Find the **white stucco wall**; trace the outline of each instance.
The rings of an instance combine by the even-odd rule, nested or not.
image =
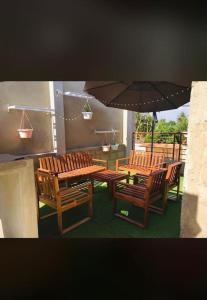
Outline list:
[[[27,160],[22,160],[14,161],[10,162],[0,163],[0,238],[34,238],[38,237],[37,207],[37,202],[35,186],[33,162],[32,158]]]
[[[194,81],[192,84],[191,98],[190,103],[189,126],[188,131],[188,143],[187,158],[184,176],[184,192],[182,204],[181,219],[181,237],[207,237],[207,81]]]

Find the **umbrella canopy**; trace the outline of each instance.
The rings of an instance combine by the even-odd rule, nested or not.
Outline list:
[[[190,94],[191,88],[190,83],[183,85],[175,83],[164,81],[132,81],[128,82],[124,81],[86,81],[84,90],[86,91],[107,106],[123,109],[139,112],[157,112],[159,111],[175,109],[181,106],[190,101]]]
[[[157,118],[156,116],[156,112],[161,111],[174,109],[178,108],[183,105],[190,101],[191,83],[176,83],[164,81],[128,81],[130,82],[122,81],[86,81],[84,89],[86,91],[107,106],[122,109],[138,112],[153,112],[152,132],[151,153],[153,152],[153,144],[155,123]]]

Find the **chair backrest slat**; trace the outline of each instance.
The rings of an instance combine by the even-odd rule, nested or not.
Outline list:
[[[177,183],[178,180],[180,175],[181,165],[182,167],[182,162],[175,162],[177,163],[170,164],[168,167],[167,176],[166,174],[166,179],[167,179],[169,184],[171,185]]]
[[[55,180],[57,181],[58,179],[53,175],[48,174],[37,171],[36,178],[37,187],[38,195],[44,197],[45,197],[51,200],[55,200],[55,196],[57,195],[58,191],[56,188],[57,184],[55,184]]]
[[[162,170],[155,171],[150,174],[147,182],[147,186],[150,192],[151,193],[155,193],[161,191],[165,183],[166,173],[167,175],[167,169],[160,169]]]
[[[48,170],[52,172],[60,173],[67,172],[85,167],[91,166],[92,164],[92,156],[87,152],[74,152],[72,153],[68,153],[62,156],[57,156],[59,157],[54,156],[46,157],[39,158],[39,160],[40,168]]]
[[[147,167],[154,166],[160,164],[161,164],[165,161],[164,160],[165,157],[163,153],[153,153],[152,158],[151,157],[151,153],[149,152],[142,152],[134,150],[131,150],[130,155],[129,164],[132,165]]]

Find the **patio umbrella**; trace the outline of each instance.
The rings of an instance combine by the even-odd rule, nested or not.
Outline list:
[[[156,112],[167,110],[175,109],[181,106],[190,101],[191,82],[177,83],[165,81],[95,81],[86,81],[84,89],[86,91],[107,106],[122,109],[138,112],[153,112],[152,133],[151,152],[153,152],[153,144],[154,132],[156,117]]]

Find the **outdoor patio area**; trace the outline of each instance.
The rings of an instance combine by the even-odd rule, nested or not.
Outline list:
[[[82,238],[178,238],[180,233],[180,223],[181,203],[182,199],[176,202],[168,200],[168,206],[165,215],[161,216],[157,214],[153,213],[150,215],[149,228],[143,229],[123,221],[117,218],[112,215],[112,201],[105,183],[97,183],[95,187],[95,191],[93,199],[93,206],[94,212],[93,217],[90,221],[67,233],[66,233],[61,237]],[[40,220],[39,227],[39,236],[43,238],[46,237],[51,237],[60,238],[57,228],[57,216],[55,215],[49,218]],[[87,214],[87,208],[82,206],[79,207],[65,213],[63,217],[63,223],[68,225],[77,222],[82,217]],[[121,202],[119,207],[129,212],[130,216],[136,219],[142,218],[143,210],[135,207],[125,202]],[[40,215],[44,215],[51,212],[53,210],[41,203],[40,204]],[[183,190],[183,177],[181,177],[180,184],[180,195],[182,198]],[[169,195],[169,197],[175,198],[176,192],[174,189]]]
[[[202,210],[198,205],[198,191],[203,183],[196,186],[196,179],[200,180],[199,168],[202,169],[205,161],[205,151],[193,144],[201,154],[189,159],[192,155],[189,145],[188,117],[180,113],[175,121],[164,119],[157,120],[156,112],[175,110],[190,101],[190,87],[168,82],[58,82],[1,82],[0,91],[4,97],[1,104],[0,116],[9,131],[2,131],[0,162],[0,190],[1,202],[0,213],[1,237],[80,238],[175,238],[184,236],[187,231],[194,237],[202,232],[197,219],[197,214],[202,214]],[[186,178],[192,174],[197,169],[197,175],[191,183]],[[198,161],[202,164],[198,168]]]

